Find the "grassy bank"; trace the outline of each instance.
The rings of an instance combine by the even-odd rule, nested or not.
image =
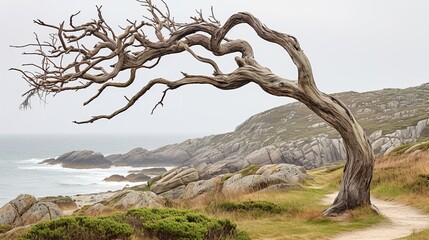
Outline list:
[[[376,163],[372,185],[372,191],[373,195],[382,199],[399,201],[405,204],[413,206],[422,210],[427,213],[429,213],[429,151],[420,152],[387,156],[379,158]]]
[[[381,216],[377,215],[371,210],[367,208],[363,208],[351,211],[339,218],[327,218],[322,216],[322,211],[328,207],[328,205],[323,205],[322,201],[327,194],[337,190],[340,177],[342,173],[341,165],[332,167],[315,170],[309,172],[313,179],[308,181],[303,189],[298,189],[287,192],[256,193],[243,196],[238,196],[228,199],[217,199],[212,202],[206,202],[207,206],[202,206],[194,207],[199,211],[212,216],[220,218],[227,218],[236,223],[239,229],[247,232],[252,239],[321,239],[328,238],[339,233],[367,227],[386,220]]]

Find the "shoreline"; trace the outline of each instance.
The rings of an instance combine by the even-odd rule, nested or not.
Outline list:
[[[72,215],[75,211],[80,209],[85,206],[90,205],[92,205],[105,200],[124,190],[125,189],[120,190],[104,192],[101,192],[85,194],[79,194],[65,197],[70,197],[76,204],[78,208],[67,210],[63,210],[63,215],[68,216]]]

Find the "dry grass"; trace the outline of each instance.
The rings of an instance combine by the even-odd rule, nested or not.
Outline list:
[[[322,212],[329,206],[321,204],[325,195],[338,189],[338,185],[342,170],[340,165],[311,171],[312,180],[307,181],[303,189],[298,189],[287,192],[253,193],[253,194],[230,196],[226,197],[221,194],[214,192],[206,197],[190,203],[182,203],[180,207],[191,208],[204,214],[218,218],[227,218],[236,223],[239,229],[248,233],[252,239],[324,239],[339,233],[367,227],[385,220],[384,218],[375,214],[368,209],[364,208],[348,212],[342,219],[328,218],[322,216]],[[282,209],[281,211],[260,210],[238,211],[227,211],[220,207],[226,203],[234,205],[247,202],[252,201],[260,203],[268,202]]]
[[[379,198],[398,201],[421,209],[426,212],[429,212],[429,151],[420,151],[408,154],[404,154],[393,156],[388,156],[377,159],[376,162],[372,184],[372,193]]]

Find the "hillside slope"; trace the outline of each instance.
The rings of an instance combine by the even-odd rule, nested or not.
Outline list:
[[[235,172],[252,164],[267,164],[290,163],[310,169],[345,159],[346,155],[341,139],[336,131],[308,109],[301,103],[296,102],[268,110],[253,116],[237,127],[234,132],[187,140],[181,143],[165,146],[152,151],[140,148],[134,149],[128,153],[111,155],[105,158],[114,165],[121,166],[152,166],[159,165],[192,166],[197,169],[202,179],[208,179],[215,175],[223,173]],[[382,155],[392,150],[399,145],[413,142],[429,137],[429,82],[420,86],[404,89],[387,89],[362,93],[352,92],[347,92],[336,94],[351,110],[369,136],[376,155]]]

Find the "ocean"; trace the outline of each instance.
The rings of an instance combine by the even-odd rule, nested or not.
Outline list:
[[[0,207],[20,194],[31,194],[37,197],[80,194],[119,190],[128,185],[134,185],[138,183],[118,182],[104,182],[103,179],[114,174],[126,175],[131,170],[137,170],[143,168],[121,167],[114,167],[107,169],[88,169],[80,170],[63,168],[59,165],[42,165],[38,163],[46,159],[57,157],[64,153],[76,150],[92,150],[107,155],[117,153],[125,153],[137,147],[142,147],[148,149],[154,149],[169,144],[180,142],[195,136],[173,135],[106,135],[0,135]]]

